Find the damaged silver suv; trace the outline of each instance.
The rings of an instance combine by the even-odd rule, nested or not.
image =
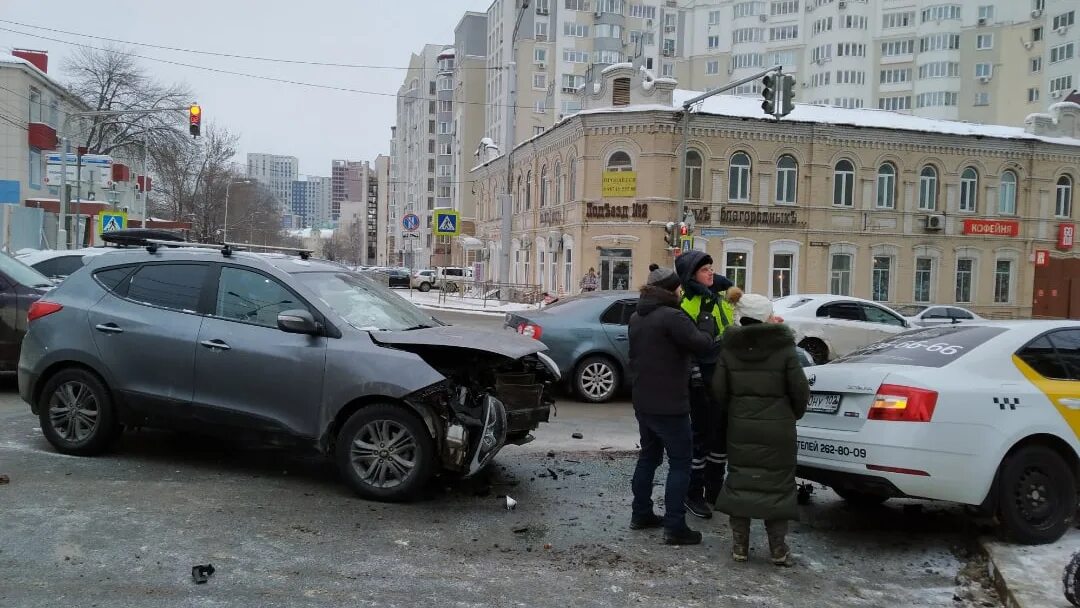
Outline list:
[[[364,497],[387,501],[408,500],[440,471],[470,476],[486,466],[504,445],[530,442],[530,432],[548,419],[552,401],[548,391],[559,372],[535,339],[443,325],[379,284],[333,263],[309,259],[309,252],[259,254],[236,246],[195,246],[148,240],[141,247],[94,258],[28,310],[29,327],[18,367],[19,393],[39,418],[44,437],[61,453],[92,456],[108,448],[123,428],[159,427],[215,434],[265,443],[308,445],[335,459],[345,479]]]

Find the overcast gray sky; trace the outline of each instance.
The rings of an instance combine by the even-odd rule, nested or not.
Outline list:
[[[0,20],[130,41],[217,52],[298,60],[406,67],[411,53],[420,50],[425,43],[453,44],[453,30],[465,10],[486,11],[492,0],[306,0],[301,2],[278,0],[186,0],[163,2],[156,0],[108,0],[101,2],[26,0],[0,0]],[[363,69],[292,65],[216,57],[131,46],[138,55],[227,70],[391,94],[382,96],[333,91],[271,82],[140,60],[161,81],[187,83],[196,93],[206,121],[222,124],[240,135],[240,163],[247,152],[263,152],[298,156],[302,174],[329,176],[331,159],[373,160],[377,154],[389,152],[390,127],[395,123],[395,94],[405,76],[402,69]],[[50,51],[49,74],[63,81],[63,62],[76,47],[39,36],[94,46],[105,42],[0,22],[0,28],[36,33],[33,37],[0,30],[0,51],[7,53],[15,47]]]

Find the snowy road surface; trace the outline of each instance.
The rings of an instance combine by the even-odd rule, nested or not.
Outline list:
[[[613,450],[573,452],[573,441],[551,442],[551,457],[542,437],[527,450],[506,449],[488,478],[436,487],[425,501],[401,506],[366,502],[349,494],[328,462],[287,452],[241,450],[226,443],[151,431],[125,435],[117,453],[90,459],[61,456],[51,450],[9,385],[0,396],[0,471],[12,480],[1,488],[0,605],[26,607],[67,605],[168,606],[482,606],[918,606],[943,607],[997,605],[963,575],[986,570],[967,553],[968,522],[959,508],[935,505],[918,508],[898,503],[867,511],[852,510],[825,489],[817,492],[790,536],[798,564],[782,570],[767,563],[762,529],[756,527],[751,562],[737,566],[729,559],[729,532],[721,519],[691,522],[706,535],[703,546],[676,548],[662,546],[660,533],[627,530],[631,455]],[[602,429],[579,408],[563,406],[558,435],[574,427]],[[211,562],[217,570],[207,585],[192,584],[191,566]],[[505,493],[519,501],[515,512],[503,509]]]

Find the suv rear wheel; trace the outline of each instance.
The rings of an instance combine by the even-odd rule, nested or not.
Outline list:
[[[57,373],[50,378],[40,393],[38,404],[40,426],[47,440],[61,453],[84,456],[96,455],[107,449],[119,431],[119,426],[110,394],[99,378],[89,371],[78,368],[70,368]]]
[[[382,501],[402,501],[413,497],[433,476],[435,465],[434,444],[424,423],[404,406],[389,404],[379,404],[362,408],[351,416],[338,435],[335,456],[340,470],[348,482],[362,497]]]
[[[420,292],[427,292],[431,290],[431,283],[425,281],[420,284],[418,288]]]

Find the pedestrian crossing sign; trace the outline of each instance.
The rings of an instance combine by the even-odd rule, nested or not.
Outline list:
[[[460,217],[458,212],[453,210],[435,210],[433,217],[433,231],[436,236],[457,236],[460,232]]]
[[[122,211],[103,211],[98,215],[99,233],[106,233],[125,229],[127,226],[127,213]]]

